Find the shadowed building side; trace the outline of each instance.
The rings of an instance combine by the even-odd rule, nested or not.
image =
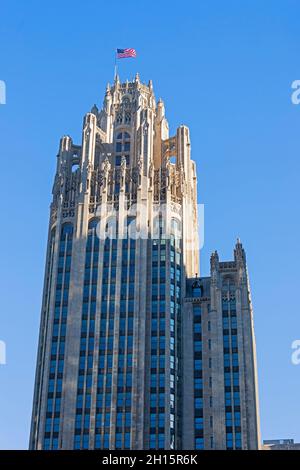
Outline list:
[[[211,277],[187,279],[187,294],[184,300],[183,331],[183,384],[184,394],[186,398],[183,402],[183,449],[259,449],[260,433],[255,343],[252,307],[245,252],[239,240],[234,248],[234,261],[220,262],[216,251],[211,257]]]

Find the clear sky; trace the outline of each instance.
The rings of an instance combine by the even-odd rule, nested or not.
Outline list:
[[[7,83],[7,105],[0,105],[0,144],[1,166],[0,202],[1,226],[0,285],[1,290],[0,337],[7,344],[7,366],[0,365],[0,449],[27,448],[32,401],[49,209],[59,138],[64,134],[70,134],[76,143],[80,143],[83,114],[95,103],[102,105],[106,82],[113,79],[114,51],[116,47],[134,47],[139,58],[119,61],[120,79],[131,79],[138,70],[143,81],[153,80],[156,97],[164,99],[171,132],[184,123],[190,127],[193,159],[197,161],[199,202],[205,203],[206,219],[201,275],[209,275],[209,255],[216,248],[222,260],[230,260],[237,236],[241,238],[247,253],[254,308],[258,359],[262,439],[293,438],[300,441],[300,412],[299,401],[300,367],[291,363],[291,341],[300,339],[299,280],[299,240],[300,106],[291,104],[291,82],[300,78],[300,5],[298,0],[156,1],[53,1],[49,2],[13,0],[1,3],[0,22],[0,79]]]

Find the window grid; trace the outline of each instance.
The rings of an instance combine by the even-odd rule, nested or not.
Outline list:
[[[54,450],[59,448],[60,412],[61,408],[62,386],[64,367],[65,341],[68,305],[70,275],[72,251],[73,227],[71,223],[66,223],[61,228],[57,274],[55,294],[55,304],[54,317],[51,346],[50,368],[48,382],[48,388],[46,418],[43,447],[46,450],[52,449]]]
[[[237,449],[236,450],[242,449],[241,436],[240,394],[239,379],[239,364],[238,355],[237,332],[236,301],[235,298],[229,297],[227,299],[223,299],[222,304],[223,334],[224,360],[224,374],[225,396],[225,419],[226,441],[226,448],[229,450]]]

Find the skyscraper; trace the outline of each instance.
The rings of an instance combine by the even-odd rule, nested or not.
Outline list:
[[[183,448],[210,449],[258,449],[260,445],[260,434],[255,343],[252,307],[245,252],[239,239],[235,247],[233,261],[220,262],[217,251],[211,255],[211,276],[198,279],[187,279],[185,298],[183,300],[183,335],[183,435],[182,442]]]
[[[155,100],[151,81],[145,86],[136,74],[135,81],[122,83],[116,78],[112,87],[108,85],[101,111],[95,105],[83,120],[82,145],[75,145],[69,136],[63,137],[60,142],[51,208],[30,443],[32,449],[133,449],[254,448],[258,446],[258,428],[255,351],[250,295],[244,253],[239,241],[236,246],[234,263],[219,263],[217,254],[212,255],[212,278],[199,278],[196,176],[195,163],[191,160],[189,130],[184,125],[178,128],[175,135],[170,136],[163,103]]]

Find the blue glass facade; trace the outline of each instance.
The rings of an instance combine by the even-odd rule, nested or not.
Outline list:
[[[149,449],[163,449],[165,445],[165,415],[166,411],[165,404],[165,382],[166,360],[166,298],[165,294],[166,272],[166,240],[163,238],[152,240],[152,291],[151,314],[151,355],[150,398],[150,416]]]
[[[181,362],[181,240],[174,231],[180,231],[180,224],[173,219],[171,227],[171,239],[164,238],[165,228],[164,219],[159,217],[159,228],[160,238],[151,241],[152,284],[151,291],[151,346],[150,411],[149,449],[165,449],[167,436],[169,440],[168,447],[175,448],[176,444],[176,439],[180,440],[180,416],[178,412],[181,398],[181,385],[179,381]]]
[[[59,449],[59,443],[60,419],[61,411],[62,385],[64,370],[64,366],[65,344],[68,309],[70,274],[72,255],[73,227],[71,223],[62,225],[59,244],[59,251],[55,297],[55,306],[51,345],[50,367],[48,383],[47,403],[45,427],[44,440],[44,449]]]
[[[110,444],[109,439],[110,435],[111,415],[112,379],[113,356],[114,338],[115,314],[115,290],[116,268],[116,261],[117,243],[115,239],[107,239],[104,241],[103,254],[102,279],[100,322],[98,361],[97,389],[96,408],[95,448],[104,449],[108,449]],[[110,281],[113,281],[113,285],[109,285]]]
[[[88,449],[89,443],[92,383],[93,375],[94,350],[96,305],[97,297],[98,270],[99,252],[100,243],[96,231],[98,220],[94,219],[89,222],[86,250],[84,277],[84,283],[82,305],[82,319],[81,324],[80,349],[76,409],[74,447],[76,449]]]
[[[222,301],[223,338],[224,352],[224,378],[225,400],[225,415],[226,437],[226,449],[242,449],[241,436],[241,419],[240,396],[239,358],[238,353],[237,328],[236,299],[231,298]]]
[[[119,328],[118,363],[117,388],[116,432],[115,437],[115,449],[130,449],[131,441],[132,409],[132,372],[133,350],[134,307],[135,285],[135,266],[136,244],[135,240],[124,239],[122,242],[122,256],[121,279],[120,313]]]
[[[173,449],[181,445],[181,417],[182,395],[181,383],[182,365],[182,329],[181,294],[182,272],[182,250],[181,223],[175,219],[171,219],[170,256],[170,324],[169,322],[170,348],[170,448]]]
[[[204,448],[204,435],[203,430],[204,426],[203,417],[203,375],[202,352],[202,309],[200,304],[193,304],[193,323],[194,365],[194,420],[195,440],[194,444],[196,449],[200,450]],[[198,292],[194,288],[194,296],[198,296]]]
[[[132,400],[133,323],[134,319],[135,271],[136,240],[128,239],[118,240],[109,238],[99,241],[96,231],[98,220],[94,218],[89,224],[86,248],[85,275],[81,332],[80,357],[78,383],[74,445],[74,449],[86,449],[91,445],[98,449],[109,449],[111,444],[111,426],[115,425],[115,449],[129,449],[131,440]],[[115,327],[116,329],[116,284],[118,249],[121,249],[121,279],[119,308],[117,370],[113,370]],[[90,436],[90,416],[92,395],[93,365],[95,354],[98,354],[97,388],[94,443]],[[116,408],[115,423],[112,414],[112,395],[113,375],[117,385]],[[100,315],[99,341],[99,349],[95,352],[95,319]],[[100,290],[99,286],[101,281],[101,291],[100,312],[97,312],[96,303]],[[99,274],[99,251],[103,249],[103,264]]]

